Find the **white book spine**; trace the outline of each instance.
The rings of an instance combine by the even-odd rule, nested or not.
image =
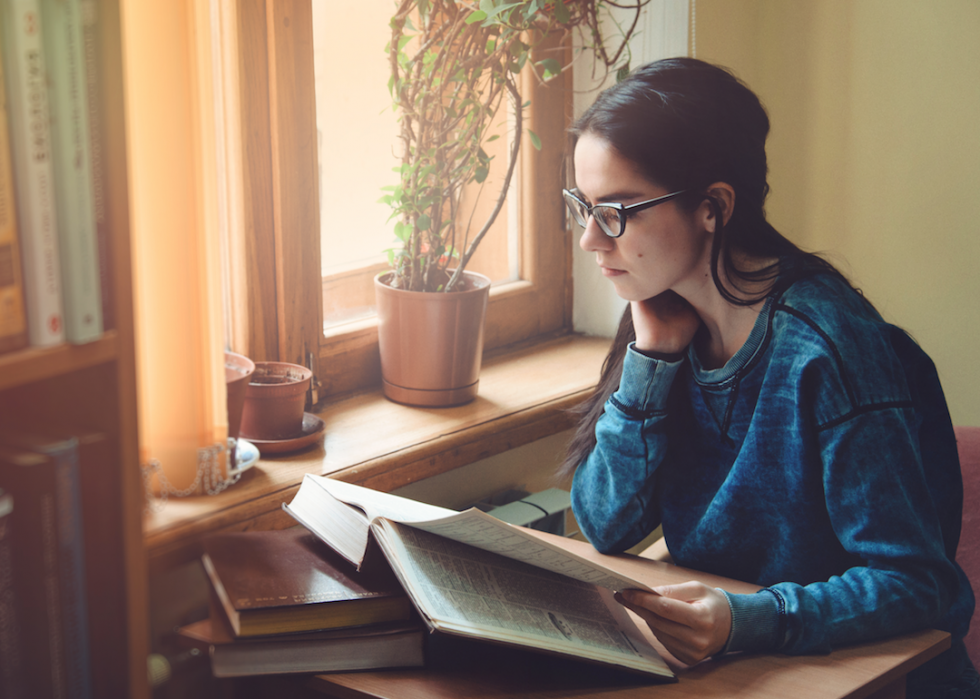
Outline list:
[[[66,339],[77,344],[98,340],[103,330],[100,278],[91,167],[82,12],[81,0],[41,0],[45,57],[47,61],[52,150],[61,264]]]
[[[31,345],[44,347],[58,344],[65,341],[54,181],[49,126],[49,116],[41,19],[37,0],[3,0],[3,37],[8,83],[8,100],[15,185],[22,246],[28,328]]]

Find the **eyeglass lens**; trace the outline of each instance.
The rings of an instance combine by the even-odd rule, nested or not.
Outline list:
[[[611,207],[599,206],[593,208],[591,213],[605,234],[611,237],[618,237],[622,229],[621,219],[618,211]],[[585,228],[590,214],[589,209],[584,203],[578,200],[573,196],[566,194],[565,199],[567,206],[578,224]]]

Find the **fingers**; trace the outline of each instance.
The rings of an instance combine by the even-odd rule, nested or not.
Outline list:
[[[731,613],[725,596],[719,591],[696,582],[655,588],[655,594],[638,590],[625,590],[617,594],[617,600],[640,616],[670,653],[683,662],[693,664],[721,651],[727,642],[731,627]]]
[[[689,344],[700,325],[700,318],[691,306],[682,298],[672,291],[667,291],[653,298],[631,302],[631,309],[638,348],[645,351],[653,351],[665,353],[675,353],[683,350]]]

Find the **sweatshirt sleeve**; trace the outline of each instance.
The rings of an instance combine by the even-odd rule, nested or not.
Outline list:
[[[597,550],[606,553],[622,551],[639,542],[659,524],[659,514],[653,505],[656,470],[663,460],[666,450],[667,399],[675,377],[683,361],[667,362],[643,355],[631,345],[625,355],[620,387],[607,401],[596,427],[596,445],[576,471],[571,490],[572,507],[581,530]]]
[[[824,652],[841,645],[940,625],[957,595],[960,582],[957,569],[946,555],[938,515],[931,497],[918,448],[914,415],[909,407],[881,406],[860,411],[837,423],[824,426],[818,433],[824,466],[823,481],[828,514],[841,545],[856,563],[838,576],[805,585],[784,582],[769,587],[779,600],[785,631],[783,650],[790,653]]]

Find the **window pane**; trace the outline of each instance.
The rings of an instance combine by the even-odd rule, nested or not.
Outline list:
[[[329,326],[374,314],[373,276],[387,267],[385,250],[395,245],[394,221],[389,221],[390,207],[379,202],[383,186],[396,185],[401,143],[398,138],[399,125],[388,94],[389,67],[386,46],[390,37],[389,20],[395,5],[391,0],[359,0],[355,3],[336,0],[312,0],[319,168],[321,239],[325,326]],[[517,195],[513,195],[467,268],[487,274],[495,283],[517,278]],[[507,143],[507,116],[502,116],[495,131],[502,137],[484,147],[494,158],[489,177],[477,205],[477,213],[492,210],[493,183],[504,177]],[[469,189],[462,205],[470,211],[477,187]],[[473,216],[474,227],[479,230],[480,217]],[[518,191],[514,181],[511,191]]]

